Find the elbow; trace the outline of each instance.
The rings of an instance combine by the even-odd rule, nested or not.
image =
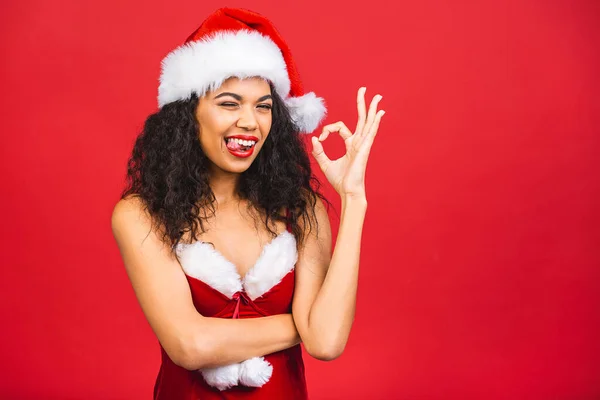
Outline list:
[[[317,329],[313,327],[312,329],[302,329],[304,336],[300,335],[305,349],[310,356],[321,361],[333,361],[342,355],[345,349],[348,339],[348,335],[341,329],[336,329],[332,327],[327,327],[324,329]]]
[[[321,349],[317,351],[313,352],[309,352],[309,353],[312,357],[321,361],[332,361],[340,357],[343,352],[343,349],[340,350],[335,348],[331,348],[333,349]]]
[[[305,348],[308,354],[312,356],[312,357],[321,361],[332,361],[336,359],[341,356],[344,351],[345,347],[345,343],[324,344],[320,344],[312,346],[307,346],[305,342]]]
[[[180,353],[170,357],[174,364],[178,366],[187,370],[192,371],[197,370],[202,368],[202,366],[194,355],[187,353]]]
[[[174,364],[189,371],[193,371],[204,368],[209,363],[207,362],[210,358],[210,353],[208,344],[201,338],[192,338],[188,340],[180,340],[178,344],[172,351],[167,353]]]

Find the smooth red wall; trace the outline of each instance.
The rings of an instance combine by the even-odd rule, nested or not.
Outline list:
[[[369,207],[364,233],[357,316],[347,351],[336,362],[324,363],[307,358],[307,377],[312,399],[600,399],[600,192],[599,129],[600,9],[598,1],[443,1],[293,2],[255,0],[227,2],[266,14],[275,22],[293,50],[306,88],[326,98],[329,109],[328,123],[342,120],[352,127],[356,122],[355,91],[366,84],[369,96],[381,92],[386,113],[370,158],[367,184]],[[110,214],[122,187],[126,160],[146,116],[155,110],[160,59],[187,37],[210,12],[226,3],[194,1],[12,1],[0,4],[1,85],[2,255],[0,318],[0,399],[149,399],[159,362],[158,345],[138,306],[110,231]],[[341,141],[334,137],[326,147],[332,155],[342,155]],[[338,199],[329,188],[326,193],[339,206]],[[334,232],[339,223],[332,213]]]

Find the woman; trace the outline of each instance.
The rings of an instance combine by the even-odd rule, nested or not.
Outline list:
[[[311,93],[304,94],[288,47],[269,21],[257,14],[240,9],[220,9],[209,17],[186,41],[163,60],[159,93],[160,110],[149,117],[135,145],[128,169],[128,185],[112,216],[113,231],[138,300],[161,345],[162,363],[154,391],[154,399],[270,398],[305,399],[307,395],[300,341],[312,357],[330,361],[343,353],[354,317],[361,235],[367,204],[364,183],[367,159],[383,113],[376,108],[382,96],[376,95],[366,112],[365,88],[358,89],[358,122],[354,134],[341,122],[325,126],[320,136],[312,138],[312,154],[342,200],[341,221],[335,250],[331,255],[331,234],[327,213],[299,133],[313,131],[326,113],[322,100]],[[325,154],[321,142],[337,131],[346,143],[346,156],[332,162]]]

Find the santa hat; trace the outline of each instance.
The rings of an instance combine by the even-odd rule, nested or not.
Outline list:
[[[208,17],[195,32],[188,37],[184,44],[172,51],[163,59],[158,98],[159,107],[171,102],[190,98],[193,93],[202,96],[209,91],[217,89],[227,79],[231,77],[245,78],[252,77],[261,77],[271,82],[277,92],[283,99],[293,119],[300,131],[310,133],[316,128],[325,116],[326,109],[322,98],[318,98],[314,93],[304,93],[297,69],[288,46],[270,21],[261,15],[247,10],[230,8],[221,8]]]

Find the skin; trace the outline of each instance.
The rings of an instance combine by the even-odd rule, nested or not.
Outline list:
[[[267,82],[259,78],[255,78],[243,80],[233,78],[225,81],[219,89],[200,98],[196,113],[196,117],[200,125],[199,139],[202,149],[212,163],[211,174],[214,182],[225,179],[230,182],[237,182],[239,174],[247,170],[259,153],[262,146],[269,134],[272,121],[271,107],[272,103],[270,86]],[[255,146],[252,156],[245,158],[238,158],[229,153],[225,144],[224,137],[239,134],[256,136],[259,140]],[[227,190],[228,194],[234,195],[233,190]]]
[[[326,177],[341,197],[342,212],[336,245],[332,255],[331,231],[326,209],[320,200],[315,209],[319,227],[318,232],[312,232],[298,251],[298,261],[296,265],[296,283],[291,314],[248,319],[227,319],[204,317],[193,306],[190,289],[183,271],[177,260],[151,227],[151,222],[138,199],[131,197],[118,202],[112,214],[112,229],[137,298],[146,317],[164,349],[176,364],[191,370],[235,363],[288,348],[302,341],[308,353],[321,360],[332,360],[342,354],[348,339],[355,311],[362,229],[367,206],[364,179],[367,161],[383,112],[376,109],[382,96],[376,95],[367,112],[364,98],[365,88],[360,88],[357,95],[358,121],[354,134],[341,122],[325,126],[320,136],[312,138],[313,149],[312,153]],[[265,227],[254,222],[260,211],[252,210],[235,193],[240,174],[250,166],[268,135],[272,123],[268,83],[260,78],[244,79],[231,78],[215,91],[208,93],[200,99],[196,114],[200,127],[198,137],[203,150],[211,161],[210,186],[216,198],[216,211],[201,239],[210,242],[228,259],[236,265],[242,277],[258,258],[263,247],[271,238]],[[259,138],[253,156],[240,159],[230,154],[225,146],[224,137],[237,134],[250,134]],[[338,160],[329,160],[321,144],[333,132],[338,132],[346,144],[346,154]],[[285,230],[285,225],[277,223],[273,226],[278,233]],[[238,95],[219,96],[226,92]]]

